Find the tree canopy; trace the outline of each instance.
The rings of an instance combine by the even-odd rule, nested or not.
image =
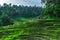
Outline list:
[[[5,25],[6,25],[10,23],[11,25],[12,21],[11,23],[11,18],[20,17],[28,18],[32,18],[42,15],[42,7],[37,7],[36,5],[34,6],[25,6],[21,5],[17,6],[18,5],[12,5],[11,3],[9,4],[4,3],[3,6],[0,7],[0,19],[2,24]]]
[[[60,4],[59,0],[41,0],[43,1],[41,2],[46,4],[46,8],[44,10],[44,14],[51,16],[49,17],[60,18]]]

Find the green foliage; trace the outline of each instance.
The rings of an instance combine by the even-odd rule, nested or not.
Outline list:
[[[0,8],[0,19],[2,22],[0,23],[0,25],[4,26],[3,25],[9,25],[9,24],[13,24],[13,22],[12,21],[13,19],[16,19],[16,20],[23,20],[22,18],[32,18],[37,16],[42,15],[42,7],[36,7],[36,6],[23,6],[23,5],[21,6],[20,4],[18,7],[17,5],[11,5],[11,3],[9,4],[4,3]],[[1,24],[1,23],[3,23]],[[7,17],[6,16],[7,16]],[[6,17],[6,18],[5,17]]]
[[[46,3],[46,8],[43,9],[43,11],[42,11],[42,7],[36,7],[36,6],[34,6],[32,7],[30,6],[28,7],[28,6],[17,6],[17,5],[13,5],[11,6],[11,4],[8,5],[8,4],[5,3],[3,6],[1,6],[1,8],[0,8],[0,14],[1,16],[0,16],[0,26],[2,26],[2,27],[0,27],[0,34],[1,34],[0,40],[28,40],[31,39],[31,40],[57,40],[57,39],[59,40],[60,39],[60,36],[59,35],[60,35],[60,27],[59,26],[60,26],[60,22],[58,22],[58,20],[54,21],[55,19],[53,19],[51,20],[50,17],[52,18],[53,17],[54,18],[60,17],[60,15],[59,14],[60,12],[59,11],[60,11],[60,4],[58,4],[59,2],[56,3],[56,0],[51,2],[51,0],[50,1],[49,0],[48,1],[47,0],[45,0],[46,2],[45,3]],[[37,19],[36,17],[35,19],[25,19],[25,18],[32,18],[38,16],[38,15],[42,15],[42,12],[44,13],[44,17],[49,18],[50,20],[47,20],[47,19]],[[29,35],[27,37],[22,35]],[[14,24],[13,24],[12,20],[14,21]],[[14,18],[13,20],[12,18]],[[16,19],[15,21],[14,19]],[[10,24],[12,24],[11,26]],[[26,39],[23,39],[26,38]],[[22,17],[24,17],[22,18]],[[52,21],[52,20],[54,20]],[[6,25],[8,25],[6,26]],[[43,1],[44,2],[44,1]],[[47,2],[47,3],[46,3]],[[50,3],[51,3],[51,4]],[[48,16],[48,17],[47,16]],[[4,26],[3,25],[4,25]],[[22,38],[23,37],[23,38]]]
[[[7,16],[4,16],[0,18],[0,26],[4,26],[13,24],[12,20],[10,20],[12,19]]]
[[[16,6],[18,5],[12,5],[11,7],[11,4],[8,4],[4,3],[3,7],[2,5],[0,9],[1,13],[0,14],[2,14],[2,17],[4,15],[8,15],[9,17],[13,17],[12,18],[17,16],[29,18],[29,17],[33,18],[31,17],[37,17],[35,16],[41,15],[42,11],[41,13],[42,9],[42,7],[38,7],[34,6],[33,7],[31,6],[27,7],[29,6],[22,6],[24,5],[20,6],[22,5]]]
[[[41,40],[45,39],[46,40],[50,39],[51,40],[55,40],[60,39],[59,36],[56,38],[57,35],[59,35],[59,33],[60,27],[58,27],[58,23],[60,26],[59,22],[40,22],[43,20],[37,20],[33,21],[31,20],[24,23],[23,21],[23,23],[19,22],[15,22],[13,25],[11,25],[0,27],[0,34],[4,34],[5,35],[1,35],[0,40],[29,40],[27,39],[29,38],[33,40],[34,39],[35,40],[35,37],[37,39],[41,39]],[[52,26],[45,26],[48,24],[50,25],[53,24]],[[46,21],[45,19],[44,21]],[[49,21],[48,19],[47,21]],[[24,34],[25,36],[23,36]],[[4,29],[4,30],[3,31],[3,29]],[[58,34],[56,34],[56,33],[57,33]],[[26,35],[27,35],[28,36],[26,36]],[[22,39],[22,37],[23,37],[23,38]],[[26,39],[24,39],[24,38],[25,38]]]
[[[43,9],[43,13],[47,15],[46,16],[48,15],[49,16],[52,18],[60,18],[60,6],[59,2],[60,4],[59,0],[44,0],[44,2],[42,1],[44,4],[46,1],[46,8]]]

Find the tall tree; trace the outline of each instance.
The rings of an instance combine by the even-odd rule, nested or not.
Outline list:
[[[60,3],[59,0],[41,0],[43,1],[41,2],[46,4],[46,9],[45,7],[44,13],[51,16],[51,17],[55,17],[56,18],[60,17],[60,9],[59,11],[60,7]]]

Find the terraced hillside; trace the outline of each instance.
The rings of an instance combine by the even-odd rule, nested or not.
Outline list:
[[[34,22],[32,21],[28,22],[28,21],[22,23],[20,22],[15,22],[15,24],[6,26],[0,27],[0,40],[60,40],[60,20],[39,20]]]

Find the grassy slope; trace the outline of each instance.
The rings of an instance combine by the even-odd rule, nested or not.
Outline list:
[[[23,39],[28,40],[30,39],[31,40],[41,40],[39,39],[44,40],[44,39],[47,40],[59,40],[60,38],[60,27],[59,28],[58,23],[60,25],[60,22],[43,22],[39,23],[41,22],[37,20],[39,19],[32,19],[34,20],[27,19],[29,20],[25,20],[25,22],[21,23],[23,22],[15,22],[15,24],[6,26],[0,27],[0,33],[1,37],[0,35],[0,40],[25,40]],[[52,24],[52,26],[46,26],[46,24],[50,24],[48,25]],[[22,36],[25,35],[27,36]]]

